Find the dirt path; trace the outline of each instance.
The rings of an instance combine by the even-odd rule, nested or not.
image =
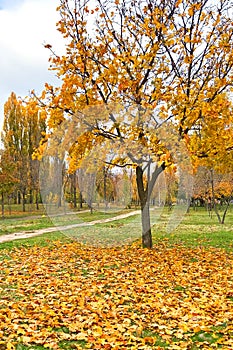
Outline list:
[[[104,223],[122,219],[125,218],[135,215],[139,214],[140,212],[139,210],[135,210],[135,211],[124,214],[119,215],[111,218],[97,220],[89,222],[83,222],[81,223],[62,226],[55,226],[36,230],[30,231],[25,231],[17,232],[10,234],[0,236],[0,243],[16,240],[20,239],[29,238],[47,233],[61,231],[68,230],[73,228],[89,226],[92,226],[96,224]]]

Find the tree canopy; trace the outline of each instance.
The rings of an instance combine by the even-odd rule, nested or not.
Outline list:
[[[99,0],[94,3],[88,0],[60,0],[59,8],[60,20],[57,25],[66,43],[66,53],[62,56],[57,55],[50,44],[44,45],[51,51],[50,66],[61,80],[61,86],[55,87],[48,84],[40,99],[50,114],[48,125],[54,132],[65,119],[74,125],[70,130],[73,135],[74,147],[69,147],[71,163],[74,167],[80,167],[84,159],[98,159],[116,166],[131,166],[136,169],[137,185],[142,211],[142,241],[144,246],[151,247],[152,243],[149,215],[150,194],[159,175],[164,169],[174,163],[185,164],[184,159],[205,158],[231,150],[232,146],[231,115],[232,106],[229,95],[232,88],[232,34],[231,0],[216,1],[172,0],[155,1],[123,0]],[[214,133],[216,128],[221,132],[219,143],[214,142]],[[188,152],[179,149],[185,142]],[[68,144],[60,140],[62,147]],[[80,158],[80,146],[81,152],[85,156]]]

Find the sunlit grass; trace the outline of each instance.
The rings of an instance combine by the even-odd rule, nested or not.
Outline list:
[[[166,241],[168,245],[183,245],[189,247],[209,247],[222,248],[233,252],[233,212],[229,211],[225,225],[219,224],[213,212],[212,219],[206,210],[202,208],[196,211],[191,208],[177,227],[171,232],[167,232],[167,226],[171,216],[171,212],[165,207],[160,217],[156,211],[151,213],[153,243]],[[68,240],[76,240],[84,244],[102,246],[119,246],[131,243],[141,239],[141,219],[139,214],[123,219],[107,222],[98,223],[92,226],[83,226],[51,233],[46,233],[42,235],[31,238],[17,240],[0,244],[0,248],[6,247],[10,249],[17,246],[24,245],[46,245],[55,240],[60,240],[65,242]],[[13,233],[14,232],[35,230],[53,226],[62,226],[73,224],[83,224],[97,220],[103,220],[128,211],[122,211],[118,213],[110,212],[111,213],[97,212],[92,213],[84,211],[76,214],[61,216],[54,218],[49,218],[45,216],[32,219],[6,219],[2,221],[1,230],[1,234]]]

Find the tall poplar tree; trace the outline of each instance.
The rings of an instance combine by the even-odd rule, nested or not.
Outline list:
[[[20,203],[22,198],[22,203],[23,211],[25,211],[26,197],[28,193],[31,197],[34,190],[36,193],[36,198],[38,198],[39,188],[39,167],[38,160],[33,160],[32,157],[34,151],[39,145],[40,140],[42,137],[41,133],[45,132],[45,127],[46,129],[44,114],[41,114],[36,104],[32,102],[24,105],[21,100],[16,97],[15,93],[12,92],[4,106],[4,121],[2,134],[1,136],[4,150],[4,154],[9,156],[14,163],[15,169],[15,178],[17,179],[18,197],[18,202]]]

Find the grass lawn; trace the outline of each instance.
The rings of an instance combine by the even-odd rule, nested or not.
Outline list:
[[[187,213],[183,220],[180,224],[173,232],[169,233],[166,232],[166,228],[165,226],[167,222],[169,217],[169,213],[165,211],[161,217],[157,225],[154,226],[155,236],[155,240],[167,240],[169,244],[181,244],[188,247],[213,247],[226,249],[228,251],[233,251],[233,212],[229,211],[226,221],[224,225],[218,223],[217,219],[213,212],[213,218],[209,216],[205,209],[200,209],[194,212],[191,208],[189,215]]]
[[[200,209],[195,212],[192,208],[189,214],[186,214],[184,218],[178,226],[171,232],[167,232],[167,225],[172,214],[165,208],[159,217],[156,211],[151,212],[153,239],[154,242],[167,241],[167,244],[174,245],[180,244],[189,247],[194,247],[201,246],[206,247],[210,246],[218,248],[223,248],[229,251],[233,251],[233,210],[229,211],[225,225],[219,224],[214,214],[211,219],[205,209]],[[105,223],[97,224],[93,226],[80,227],[58,233],[48,234],[31,239],[29,244],[40,244],[44,244],[47,238],[52,240],[74,238],[81,243],[85,243],[93,245],[106,246],[122,245],[131,243],[141,238],[141,230],[140,215],[136,215],[128,218]],[[80,224],[100,219],[110,218],[123,213],[127,213],[128,210],[116,212],[111,212],[107,213],[101,212],[95,212],[91,214],[85,211],[74,214],[68,214],[50,218],[44,215],[32,218],[27,216],[23,218],[12,217],[1,220],[0,235],[17,232],[24,231],[28,232],[47,227],[75,224]],[[20,246],[24,241],[20,240],[20,242],[13,242],[12,246],[19,244]],[[1,244],[0,248],[5,246]]]
[[[25,240],[18,240],[0,244],[0,349],[34,350],[52,349],[233,349],[233,213],[229,212],[225,226],[218,224],[215,216],[211,219],[204,210],[190,211],[179,226],[169,234],[166,229],[170,214],[166,208],[158,219],[152,215],[154,249],[148,250],[140,248],[140,217],[136,216],[93,226],[81,227],[65,235],[61,232],[46,234]],[[19,225],[18,220],[5,221],[6,229],[12,224]],[[83,221],[93,220],[90,214],[83,213]],[[19,224],[26,228],[28,219]],[[96,213],[94,219],[103,218]]]
[[[50,227],[57,226],[76,224],[80,224],[86,222],[93,221],[99,219],[104,219],[112,217],[123,213],[127,213],[128,210],[119,211],[118,213],[111,212],[107,213],[101,212],[94,212],[91,215],[89,211],[83,210],[84,211],[79,211],[56,216],[48,216],[43,213],[35,215],[26,213],[23,216],[18,213],[15,215],[8,216],[3,219],[0,219],[0,235],[4,235],[17,232],[26,231],[32,231]]]

